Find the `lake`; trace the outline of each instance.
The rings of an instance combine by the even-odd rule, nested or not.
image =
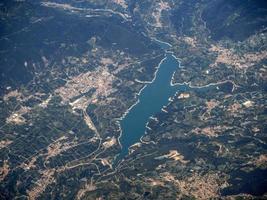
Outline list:
[[[177,91],[178,87],[186,87],[184,86],[171,86],[171,80],[174,73],[180,65],[179,61],[175,57],[171,52],[167,52],[165,57],[158,66],[158,70],[154,79],[151,83],[148,83],[138,96],[138,103],[130,109],[128,113],[125,116],[120,122],[122,133],[120,141],[122,148],[119,158],[123,158],[124,156],[128,154],[128,148],[132,145],[139,141],[144,134],[146,129],[146,124],[149,120],[149,118],[158,112],[160,112],[163,106],[167,105],[170,97],[174,96]],[[164,50],[168,50],[171,46],[167,43],[159,42],[161,41],[155,40]]]

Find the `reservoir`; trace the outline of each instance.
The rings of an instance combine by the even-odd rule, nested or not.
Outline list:
[[[179,84],[171,85],[172,77],[176,70],[180,67],[180,63],[176,57],[169,50],[171,46],[170,44],[156,40],[155,40],[161,47],[167,53],[165,57],[160,63],[154,79],[151,83],[148,83],[138,95],[138,101],[120,121],[121,130],[121,134],[120,141],[122,148],[121,152],[116,160],[119,160],[125,157],[128,153],[128,148],[134,144],[140,141],[140,139],[145,133],[146,129],[146,125],[150,117],[161,111],[161,109],[169,103],[169,98],[174,96],[177,91],[183,92],[191,90],[202,93],[208,90],[218,90],[223,91],[230,92],[234,90],[234,85],[231,83],[233,82],[225,81],[217,83],[212,83],[205,86],[200,87],[192,86],[189,84]]]
[[[120,122],[122,133],[120,138],[120,142],[122,146],[121,152],[118,159],[124,158],[123,157],[128,154],[128,148],[135,143],[139,141],[144,134],[146,129],[146,124],[149,120],[149,118],[158,112],[160,112],[163,106],[168,104],[168,99],[173,96],[174,96],[177,91],[178,87],[186,87],[182,85],[178,86],[171,86],[171,80],[174,73],[176,71],[180,64],[176,57],[170,52],[167,52],[165,57],[158,66],[158,70],[154,79],[152,82],[147,84],[140,93],[138,97],[138,101],[135,106],[133,106],[123,119]],[[155,41],[160,45],[162,49],[167,50],[171,47],[168,43],[164,43],[159,41]]]
[[[225,81],[217,83],[212,83],[202,87],[190,86],[190,84],[179,84],[171,85],[173,75],[178,68],[180,67],[180,63],[176,57],[169,50],[171,46],[170,44],[155,40],[161,47],[167,53],[165,57],[160,63],[154,79],[151,83],[148,83],[138,95],[138,101],[120,121],[121,130],[121,134],[120,141],[122,148],[121,152],[116,160],[119,160],[125,157],[128,153],[128,148],[134,144],[140,141],[140,139],[145,133],[146,129],[146,125],[150,117],[161,111],[161,109],[169,103],[169,98],[174,96],[177,91],[183,92],[191,90],[202,93],[209,90],[224,91],[229,92],[233,91],[234,87],[233,82]]]

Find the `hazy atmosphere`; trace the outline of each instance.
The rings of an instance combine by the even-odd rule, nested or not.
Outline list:
[[[267,0],[49,0],[0,0],[0,200],[160,200],[204,200],[208,199],[241,200],[267,199]]]

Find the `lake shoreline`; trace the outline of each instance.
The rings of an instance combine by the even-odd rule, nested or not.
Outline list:
[[[116,123],[118,123],[120,133],[117,139],[120,147],[122,151],[116,155],[114,161],[115,159],[115,163],[119,157],[122,162],[123,156],[129,155],[129,152],[131,152],[131,148],[138,143],[145,144],[151,143],[155,144],[156,143],[153,141],[146,142],[142,140],[145,135],[147,130],[152,128],[148,127],[149,119],[154,119],[153,115],[158,112],[164,112],[169,113],[165,108],[170,104],[178,93],[184,90],[190,90],[206,88],[213,86],[218,86],[222,84],[229,83],[229,82],[233,84],[232,93],[237,86],[233,81],[229,80],[221,81],[217,83],[210,83],[206,85],[200,86],[195,86],[190,82],[178,83],[174,83],[174,76],[177,71],[177,69],[181,68],[181,64],[180,59],[175,56],[173,52],[168,49],[172,47],[172,45],[166,42],[162,42],[159,40],[154,38],[153,40],[161,44],[165,52],[165,56],[160,62],[157,66],[152,81],[141,81],[136,79],[135,81],[144,85],[139,91],[138,93],[135,93],[135,97],[138,100],[126,110],[120,118],[116,118]],[[125,151],[126,146],[123,146],[122,141],[123,134],[125,134],[122,125],[122,123],[131,112],[140,102],[140,98],[143,92],[148,86],[153,87],[151,86],[155,81],[159,75],[159,71],[164,63],[168,61],[167,59],[174,59],[178,65],[173,70],[172,74],[168,83],[171,88],[178,86],[178,88],[174,88],[175,92],[174,94],[169,96],[166,104],[164,105],[157,111],[149,117],[148,121],[146,121],[144,128],[145,128],[138,140],[134,142],[127,147],[127,154]],[[173,64],[175,63],[170,63]],[[181,91],[180,89],[181,86]]]

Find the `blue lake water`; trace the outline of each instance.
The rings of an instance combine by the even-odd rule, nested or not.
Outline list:
[[[153,82],[148,84],[142,91],[139,95],[139,101],[127,114],[120,122],[122,133],[120,140],[122,146],[122,150],[119,156],[121,158],[128,154],[128,148],[135,143],[139,141],[144,134],[146,129],[146,124],[149,120],[149,118],[158,112],[160,112],[163,106],[167,105],[169,101],[167,100],[171,97],[174,96],[178,88],[184,87],[186,86],[171,86],[171,80],[174,73],[180,65],[179,61],[170,53],[166,53],[166,56],[161,62],[155,78]],[[168,50],[170,47],[170,45],[166,43],[162,43],[159,41],[157,41],[163,49]]]

